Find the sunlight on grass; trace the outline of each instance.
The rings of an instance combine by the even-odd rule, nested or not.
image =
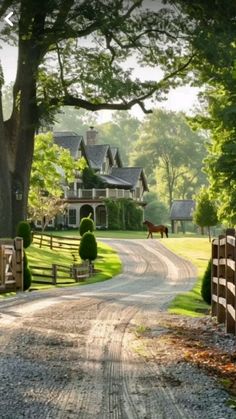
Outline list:
[[[163,239],[163,244],[169,249],[180,256],[190,261],[197,267],[198,275],[197,281],[193,289],[189,292],[178,295],[172,302],[169,308],[169,312],[196,317],[202,316],[208,312],[211,307],[202,300],[201,293],[201,283],[203,274],[207,266],[207,264],[211,254],[211,244],[206,236],[202,238],[196,237],[192,238],[188,237],[184,238],[177,238]]]
[[[77,283],[72,279],[64,280],[66,279],[60,280],[56,287],[75,286],[98,282],[106,280],[120,273],[122,267],[120,259],[115,250],[114,250],[108,245],[98,242],[98,257],[95,263],[95,269],[97,273],[83,282]],[[69,266],[73,264],[73,259],[69,252],[60,250],[52,251],[48,249],[41,249],[32,244],[27,250],[28,261],[30,266],[50,266],[55,263]],[[37,282],[37,278],[35,277],[32,282],[31,288],[39,290],[54,288],[55,286],[48,284],[42,284]]]

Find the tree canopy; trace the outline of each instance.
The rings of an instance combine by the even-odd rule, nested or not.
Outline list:
[[[202,96],[202,114],[194,118],[195,126],[209,130],[210,136],[208,147],[208,155],[205,161],[205,168],[210,184],[210,194],[217,202],[220,220],[231,226],[236,224],[236,128],[235,120],[236,114],[236,27],[236,3],[232,0],[221,2],[214,0],[206,1],[198,0],[191,3],[182,1],[174,2],[186,15],[186,21],[191,29],[188,34],[194,53],[192,79],[193,84],[205,87]]]
[[[20,0],[2,0],[0,8],[0,19],[14,8],[13,28],[2,25],[0,32],[0,39],[15,43],[18,48],[18,59],[16,77],[13,86],[13,104],[10,118],[4,122],[0,102],[0,175],[2,181],[0,187],[0,215],[2,222],[0,234],[5,236],[14,234],[16,224],[26,217],[31,166],[32,164],[35,132],[39,127],[52,122],[59,108],[63,106],[72,106],[93,111],[104,109],[116,110],[128,110],[137,103],[145,113],[151,111],[145,102],[149,97],[161,101],[169,88],[181,82],[193,57],[190,49],[184,46],[182,34],[186,22],[175,9],[155,2],[148,4],[141,0],[114,0],[105,2],[97,0],[86,1],[82,0]],[[128,60],[133,57],[140,66],[150,65],[162,70],[161,76],[154,80],[141,80],[136,77]],[[22,192],[22,201],[15,200],[15,191],[20,188]],[[5,79],[1,74],[1,86]]]
[[[134,146],[134,151],[132,155],[131,161],[136,165],[144,167],[151,183],[157,189],[160,199],[171,206],[173,199],[189,199],[204,182],[204,176],[201,171],[203,158],[205,155],[205,138],[192,130],[189,126],[183,114],[165,111],[156,109],[152,115],[147,116],[145,121],[142,125],[139,137]]]

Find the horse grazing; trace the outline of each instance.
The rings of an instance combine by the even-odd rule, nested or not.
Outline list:
[[[166,226],[162,225],[154,225],[150,222],[146,220],[143,223],[143,225],[146,225],[149,233],[148,234],[147,238],[149,238],[150,235],[152,239],[153,237],[152,233],[156,232],[160,232],[161,234],[161,238],[163,238],[163,234],[165,233],[165,234],[168,239],[168,228]]]

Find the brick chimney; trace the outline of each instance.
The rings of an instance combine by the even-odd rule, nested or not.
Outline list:
[[[96,145],[97,143],[97,139],[98,131],[95,130],[94,127],[91,126],[89,129],[88,131],[87,129],[86,136],[86,144],[89,145]]]

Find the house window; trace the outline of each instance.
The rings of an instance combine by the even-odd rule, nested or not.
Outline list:
[[[69,209],[69,225],[76,225],[76,209]]]

